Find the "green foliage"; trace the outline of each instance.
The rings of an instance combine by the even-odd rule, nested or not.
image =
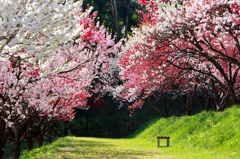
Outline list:
[[[139,128],[136,132],[125,139],[82,138],[72,137],[71,136],[59,139],[52,144],[44,146],[41,148],[37,148],[30,152],[25,152],[20,159],[42,158],[46,159],[55,158],[131,158],[154,158],[163,159],[168,158],[193,159],[210,159],[214,158],[223,159],[239,159],[240,155],[240,110],[239,106],[235,106],[223,112],[203,112],[193,116],[174,117],[153,119]],[[170,136],[170,148],[157,148],[156,136],[165,135]]]
[[[28,159],[35,159],[46,158],[44,157],[49,158],[51,158],[55,152],[54,145],[45,145],[40,148],[35,148],[35,149],[31,151],[26,151],[28,150],[23,151],[22,157],[19,158]]]
[[[132,117],[129,116],[130,114],[129,110],[127,110],[127,105],[123,105],[120,109],[119,106],[120,104],[114,101],[108,97],[105,97],[104,99],[106,103],[102,106],[93,106],[89,108],[91,109],[85,110],[77,110],[77,113],[75,117],[68,125],[68,131],[71,135],[76,136],[81,136],[81,137],[85,136],[98,137],[119,138],[124,137],[132,133],[137,130],[139,126],[156,117],[160,114],[150,107],[144,106],[141,110],[137,110]]]
[[[100,0],[84,0],[83,3],[83,8],[87,8],[91,5],[94,9],[94,11],[98,11],[98,17],[100,22],[107,28],[108,28],[108,31],[114,34],[115,28],[113,20],[112,9],[111,1],[110,0],[106,1]],[[139,16],[136,11],[136,7],[137,9],[139,6],[135,1],[131,1],[130,2],[132,5],[130,7],[129,17],[128,21],[129,25],[127,29],[126,27],[126,19],[128,11],[127,10],[127,6],[129,2],[130,1],[122,1],[118,1],[121,3],[118,3],[118,21],[120,28],[121,32],[121,36],[124,36],[124,31],[123,33],[124,28],[129,32],[131,32],[131,28],[137,26],[138,24]]]

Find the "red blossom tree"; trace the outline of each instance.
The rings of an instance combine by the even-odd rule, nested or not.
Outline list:
[[[209,92],[203,96],[211,99],[217,110],[224,109],[230,100],[236,103],[240,103],[239,96],[240,89],[239,84],[240,41],[240,31],[239,2],[235,0],[229,0],[225,1],[221,0],[211,1],[213,0],[201,1],[183,1],[159,2],[152,0],[147,1],[140,1],[140,3],[147,8],[148,12],[141,12],[143,18],[140,27],[135,29],[132,36],[129,37],[120,56],[120,72],[119,76],[124,82],[123,86],[118,86],[115,92],[119,97],[131,102],[137,101],[139,103],[137,99],[144,99],[156,92],[171,92],[177,86],[179,95],[188,94],[187,106],[190,112],[192,100],[199,90],[203,93]],[[137,105],[142,106],[142,103]]]

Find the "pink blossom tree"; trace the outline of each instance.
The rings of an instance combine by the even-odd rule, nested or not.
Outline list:
[[[90,14],[91,7],[86,12],[82,12],[80,1],[76,2],[67,1],[63,3],[52,1],[40,2],[38,1],[34,2],[26,0],[14,2],[8,1],[0,2],[3,7],[1,8],[0,25],[3,31],[0,36],[0,75],[1,73],[0,82],[0,128],[1,126],[0,134],[3,138],[0,143],[0,151],[4,146],[7,141],[9,132],[13,132],[14,136],[15,150],[14,158],[18,158],[20,154],[20,144],[23,139],[27,141],[31,150],[32,144],[32,139],[36,139],[41,147],[43,139],[43,135],[54,120],[71,120],[74,116],[74,108],[86,109],[87,98],[91,96],[90,90],[95,79],[106,79],[105,74],[110,72],[112,68],[110,56],[117,52],[119,45],[115,45],[114,40],[104,27],[99,24],[96,20],[97,13]],[[1,150],[0,152],[0,157],[3,155]],[[14,13],[8,11],[15,11]]]
[[[157,91],[161,92],[162,90],[166,92],[173,91],[173,86],[178,85],[178,91],[185,94],[198,90],[210,91],[213,100],[217,110],[224,109],[230,99],[236,103],[239,103],[239,76],[240,49],[239,41],[240,37],[239,32],[240,19],[239,14],[239,2],[235,0],[197,1],[184,1],[180,3],[179,1],[160,1],[151,0],[147,1],[139,1],[142,5],[146,7],[146,12],[140,12],[143,16],[140,27],[133,30],[133,36],[129,37],[120,56],[120,77],[124,82],[123,86],[118,86],[115,91],[116,95],[130,102],[138,102],[133,104],[134,108],[142,106],[143,102],[139,102]],[[189,98],[188,104],[192,100]]]

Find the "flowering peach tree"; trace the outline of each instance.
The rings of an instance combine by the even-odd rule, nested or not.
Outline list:
[[[177,87],[177,92],[183,95],[197,90],[203,93],[209,92],[207,95],[212,101],[217,110],[224,109],[229,101],[236,103],[240,102],[239,96],[240,90],[239,84],[240,54],[240,2],[236,0],[197,0],[177,1],[140,0],[139,3],[147,9],[139,12],[142,16],[140,27],[133,30],[133,35],[128,38],[120,56],[120,72],[119,76],[125,83],[115,88],[116,95],[134,104],[128,108],[133,109],[143,106],[143,100],[158,91],[171,92]]]
[[[2,0],[0,3],[0,27],[2,31],[0,34],[0,126],[0,134],[2,138],[0,142],[0,158],[2,155],[2,151],[11,131],[14,135],[15,152],[14,156],[19,158],[20,144],[23,140],[27,141],[30,149],[32,148],[32,139],[36,139],[41,146],[44,134],[54,120],[70,120],[74,118],[74,108],[87,109],[87,98],[91,96],[89,89],[97,91],[98,87],[92,88],[93,83],[97,79],[104,81],[104,79],[110,78],[107,74],[112,71],[111,56],[118,52],[119,44],[116,46],[114,40],[104,27],[99,24],[96,20],[97,12],[91,13],[92,7],[83,12],[81,6],[82,1],[55,1],[51,0],[37,1],[24,0],[14,1],[6,1]]]

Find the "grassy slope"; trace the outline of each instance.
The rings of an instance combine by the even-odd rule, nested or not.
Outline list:
[[[133,134],[129,136],[129,139],[110,139],[88,138],[82,138],[70,137],[62,138],[50,145],[32,151],[22,156],[22,158],[30,159],[31,158],[67,158],[111,158],[160,158],[197,159],[207,158],[208,159],[228,159],[240,158],[240,107],[233,107],[221,113],[203,112],[194,116],[188,117],[187,116],[181,117],[173,117],[165,119],[162,118],[153,120],[143,126]],[[169,148],[156,148],[156,135],[167,135],[171,137],[170,146]]]
[[[184,159],[189,153],[189,158],[191,158],[191,155],[196,155],[197,158],[199,151],[208,158],[240,158],[240,110],[239,106],[235,106],[223,112],[213,113],[215,112],[203,112],[199,114],[189,117],[190,116],[178,117],[173,117],[165,119],[155,119],[143,126],[137,131],[129,137],[137,139],[142,139],[154,142],[156,136],[161,135],[167,135],[171,137],[171,141],[170,145],[175,148],[175,153],[181,155]]]

